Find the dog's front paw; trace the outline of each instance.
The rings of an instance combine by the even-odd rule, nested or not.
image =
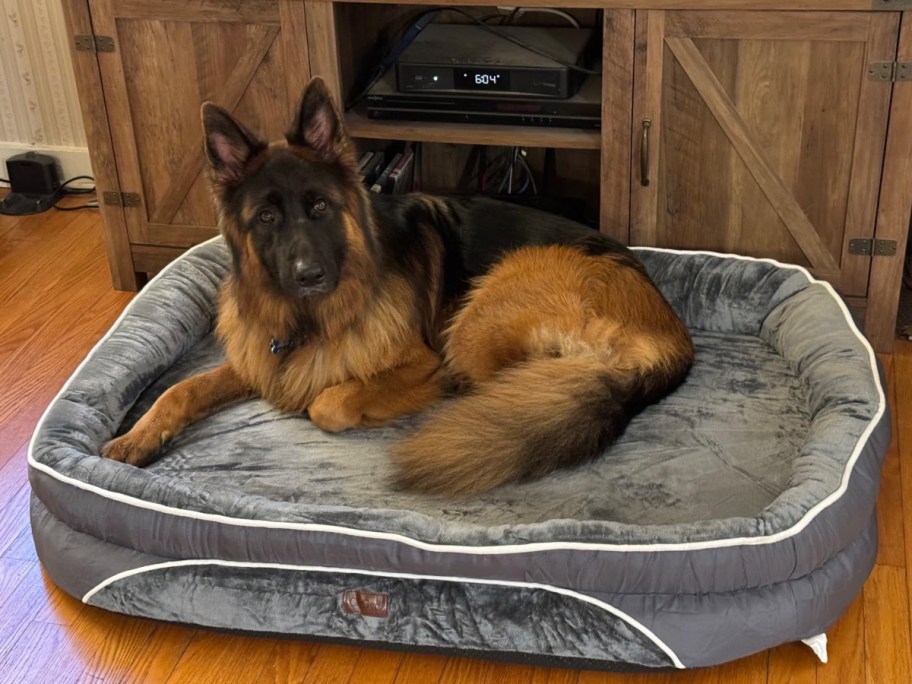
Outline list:
[[[320,393],[307,409],[310,420],[318,427],[325,432],[336,433],[361,426],[362,420],[362,413],[357,408],[351,392],[344,386],[333,386]]]
[[[162,445],[165,441],[164,436],[157,437],[148,433],[138,432],[134,430],[103,445],[100,451],[100,456],[139,467],[147,465],[156,460]]]

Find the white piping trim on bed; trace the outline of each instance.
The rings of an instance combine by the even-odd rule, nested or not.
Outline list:
[[[602,609],[627,623],[631,627],[640,632],[664,652],[678,669],[686,669],[673,650],[662,641],[653,631],[625,612],[610,604],[587,595],[563,588],[540,583],[417,574],[332,567],[271,563],[227,561],[219,559],[191,559],[152,564],[118,573],[106,579],[87,592],[82,598],[82,602],[87,604],[96,593],[118,581],[133,576],[161,569],[192,566],[216,566],[238,568],[260,568],[314,572],[350,574],[401,579],[428,580],[537,589],[570,597],[590,604]]]
[[[349,536],[393,541],[432,552],[453,552],[482,555],[501,555],[563,549],[597,551],[636,552],[687,551],[746,545],[759,545],[775,543],[798,534],[814,520],[819,513],[839,499],[847,490],[851,473],[868,439],[885,412],[886,402],[877,367],[875,354],[867,339],[860,333],[845,304],[829,283],[817,280],[803,267],[779,262],[772,259],[723,254],[709,251],[693,251],[643,247],[635,247],[640,250],[690,255],[696,254],[764,263],[799,271],[813,284],[820,284],[838,304],[851,330],[867,350],[873,378],[879,397],[878,409],[857,442],[844,470],[840,487],[810,509],[791,527],[770,535],[712,540],[697,542],[638,544],[617,544],[597,542],[537,542],[521,544],[477,546],[428,543],[400,534],[356,529],[325,524],[282,522],[236,518],[223,515],[184,510],[109,491],[60,473],[34,459],[33,451],[36,437],[52,407],[68,388],[73,379],[114,331],[140,298],[136,296],[127,306],[114,324],[80,364],[45,411],[37,425],[28,450],[28,462],[30,466],[62,482],[109,499],[137,507],[177,516],[244,527],[283,529],[331,533]],[[150,281],[150,286],[179,262],[173,261]],[[215,237],[188,250],[186,256],[220,238]]]

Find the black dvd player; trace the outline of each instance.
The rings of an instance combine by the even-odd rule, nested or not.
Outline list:
[[[403,93],[396,90],[393,74],[387,74],[374,85],[366,96],[368,118],[379,120],[428,121],[459,123],[478,123],[599,129],[601,121],[601,80],[599,75],[590,75],[586,77],[576,94],[569,98],[561,100],[530,97],[501,97],[489,95],[458,95],[427,92]]]
[[[593,30],[588,28],[540,27],[531,26],[483,28],[475,25],[445,24],[431,24],[408,46],[396,62],[397,89],[402,92],[424,92],[529,96],[567,98],[575,92],[583,74],[567,65],[581,65],[588,59],[587,48],[592,44]],[[504,36],[533,47],[539,52],[534,52],[504,38]]]

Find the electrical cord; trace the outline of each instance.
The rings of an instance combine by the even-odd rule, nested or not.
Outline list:
[[[51,206],[60,211],[74,211],[89,208],[98,208],[98,200],[90,200],[84,204],[68,207],[57,206],[64,194],[89,194],[94,193],[96,189],[94,184],[92,188],[84,189],[77,189],[65,190],[66,186],[78,180],[90,180],[94,182],[93,176],[81,175],[69,179],[65,181],[57,188],[53,202]]]
[[[66,194],[90,194],[95,192],[94,177],[84,175],[80,176],[74,177],[65,181],[60,185],[59,189],[62,190],[69,184],[77,181],[78,180],[89,180],[93,182],[93,186],[90,188],[75,188],[66,190]]]
[[[579,22],[568,13],[560,9],[544,7],[517,7],[510,15],[511,19],[517,19],[526,14],[536,13],[549,14],[559,16],[565,19],[575,27],[580,28]]]
[[[519,192],[522,193],[530,182],[531,184],[533,194],[538,194],[537,186],[531,168],[523,155],[520,155],[518,159],[521,164],[525,169],[527,177],[527,183]]]
[[[451,7],[445,7],[436,11],[445,12],[452,12],[460,14],[470,19],[471,21],[490,33],[502,39],[513,43],[522,48],[558,63],[572,70],[578,71],[585,74],[596,75],[602,73],[598,70],[592,70],[557,58],[543,50],[528,44],[523,41],[506,34],[476,18],[471,14],[459,8]],[[522,8],[517,8],[515,12]]]
[[[357,104],[394,64],[399,57],[425,27],[431,23],[440,9],[436,8],[421,12],[407,27],[404,33],[376,67],[370,72],[365,86],[359,91],[357,95],[350,99],[345,108],[347,110]]]
[[[92,208],[98,209],[99,207],[97,200],[93,200],[81,205],[78,205],[70,207],[59,206],[55,204],[53,208],[59,211],[75,211],[83,209]]]

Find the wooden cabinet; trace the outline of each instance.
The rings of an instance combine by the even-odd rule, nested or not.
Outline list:
[[[816,275],[830,281],[865,318],[866,331],[879,351],[890,351],[912,199],[912,81],[879,77],[912,60],[912,11],[873,11],[869,0],[841,0],[834,12],[830,0],[805,0],[797,12],[789,0],[756,0],[747,11],[742,0],[624,0],[616,4],[580,0],[578,15],[591,26],[602,8],[602,131],[459,124],[371,121],[354,110],[345,116],[351,133],[358,138],[470,145],[512,145],[569,150],[564,157],[583,160],[574,181],[598,207],[602,231],[634,244],[734,252],[806,265]],[[312,72],[322,75],[336,95],[350,92],[373,36],[423,8],[361,0],[361,4],[320,0],[63,0],[70,32],[108,38],[114,49],[73,53],[97,186],[112,201],[102,207],[115,286],[131,290],[187,247],[215,234],[216,222],[205,180],[198,106],[207,99],[222,105],[271,138],[280,137]],[[884,8],[901,10],[910,0],[897,0]],[[572,9],[577,3],[559,1],[546,3]],[[448,177],[459,177],[460,169],[447,169]],[[897,256],[877,256],[893,247]]]
[[[851,240],[873,238],[892,82],[868,79],[868,63],[893,61],[898,33],[898,14],[810,12],[679,12],[643,11],[637,17],[634,114],[631,133],[634,147],[631,234],[632,243],[739,253],[805,265],[818,276],[831,281],[844,295],[865,296],[872,257],[850,252]]]
[[[128,238],[134,249],[134,267],[136,271],[155,270],[185,248],[217,234],[217,220],[206,181],[200,117],[201,102],[212,101],[237,114],[253,130],[272,139],[282,136],[310,74],[302,3],[282,0],[208,0],[196,4],[180,0],[88,0],[93,32],[113,39],[114,49],[97,55]]]

